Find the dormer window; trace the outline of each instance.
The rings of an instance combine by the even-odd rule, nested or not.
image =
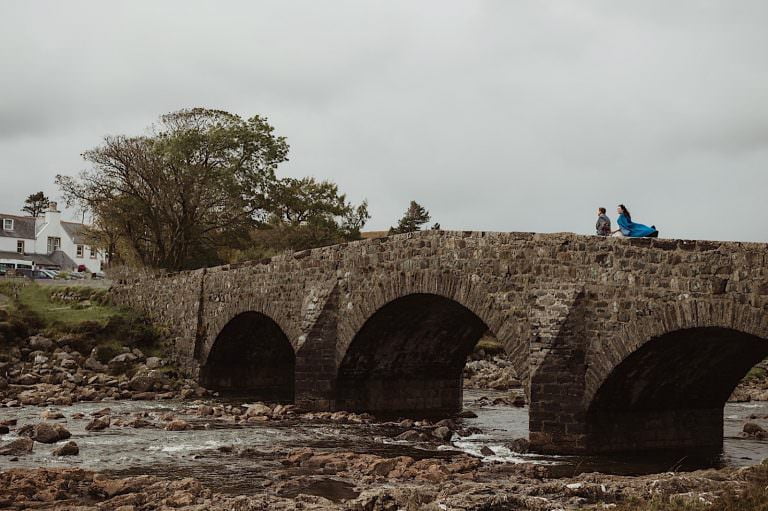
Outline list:
[[[6,218],[4,219],[3,220],[3,230],[11,231],[14,230],[14,221],[15,220]]]

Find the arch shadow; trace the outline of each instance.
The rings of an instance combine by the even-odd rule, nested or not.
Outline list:
[[[467,358],[488,327],[473,311],[455,301],[436,294],[416,293],[398,298],[386,304],[369,317],[351,341],[338,368],[336,384],[336,408],[388,415],[442,416],[460,411],[462,404],[462,371]]]
[[[289,339],[277,323],[268,316],[258,312],[248,311],[237,315],[226,324],[216,338],[200,373],[200,381],[203,386],[230,395],[238,395],[254,399],[279,402],[292,402],[294,398],[295,354]]]
[[[608,452],[702,448],[719,452],[723,444],[723,412],[726,401],[740,381],[753,366],[768,356],[768,340],[733,328],[717,327],[696,327],[676,330],[651,338],[617,364],[597,389],[588,405],[586,416],[586,447],[589,452]]]

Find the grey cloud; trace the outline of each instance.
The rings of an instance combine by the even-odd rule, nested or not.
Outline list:
[[[446,228],[591,232],[593,209],[627,202],[639,220],[657,224],[667,236],[755,240],[768,240],[768,231],[758,219],[768,182],[768,97],[768,35],[761,24],[768,14],[768,4],[757,1],[610,2],[402,1],[133,2],[120,4],[91,1],[33,2],[6,0],[0,4],[0,173],[0,210],[17,210],[22,197],[42,187],[53,194],[52,177],[58,172],[75,173],[83,166],[78,154],[97,144],[105,134],[142,132],[160,113],[198,105],[222,108],[244,115],[265,114],[291,144],[291,159],[283,173],[333,179],[356,201],[368,197],[373,214],[371,229],[383,229],[394,223],[412,198],[421,201]]]

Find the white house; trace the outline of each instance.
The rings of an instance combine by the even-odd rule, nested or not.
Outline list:
[[[51,202],[46,212],[37,218],[5,214],[0,213],[0,267],[10,268],[59,269],[71,271],[83,266],[90,272],[100,271],[105,261],[104,254],[87,244],[83,234],[86,226],[80,223],[62,221],[56,202]]]

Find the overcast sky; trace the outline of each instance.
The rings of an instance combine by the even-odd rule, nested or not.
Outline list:
[[[42,188],[53,198],[59,195],[52,181],[56,173],[75,174],[84,167],[80,153],[99,144],[105,134],[141,134],[162,113],[194,106],[221,108],[245,117],[264,114],[291,145],[290,161],[281,168],[282,175],[310,175],[337,182],[353,201],[369,199],[372,215],[368,230],[385,229],[396,222],[412,198],[423,204],[446,229],[593,233],[595,207],[627,204],[636,221],[657,225],[664,237],[768,241],[768,3],[762,0],[716,1],[445,1],[406,0],[292,1],[64,1],[0,0],[0,212],[18,212],[25,196]]]

